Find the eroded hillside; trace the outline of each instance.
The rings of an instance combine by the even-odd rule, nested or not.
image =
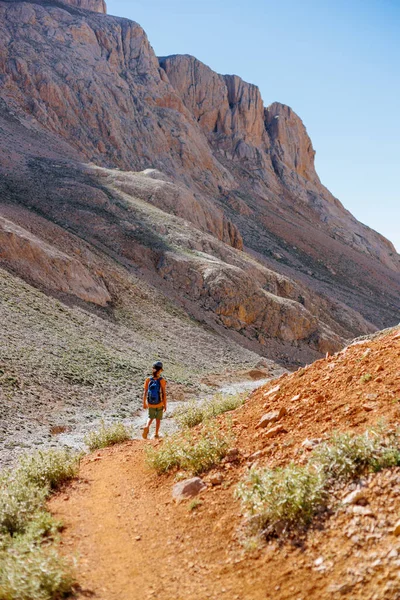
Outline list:
[[[234,76],[220,76],[191,56],[156,57],[143,29],[135,22],[107,15],[104,0],[34,1],[0,0],[0,263],[2,270],[2,400],[6,422],[16,423],[15,429],[3,424],[3,447],[7,451],[21,444],[26,431],[40,444],[53,426],[68,427],[102,413],[103,406],[133,409],[138,405],[141,383],[150,362],[161,356],[168,364],[174,399],[181,398],[189,364],[195,387],[205,375],[252,369],[260,360],[266,376],[312,361],[343,346],[346,340],[398,322],[400,290],[399,258],[389,241],[356,221],[321,184],[314,169],[314,149],[301,120],[290,108],[278,103],[265,107],[257,87]],[[17,413],[20,403],[31,416],[25,421]],[[50,420],[45,414],[57,407]]]

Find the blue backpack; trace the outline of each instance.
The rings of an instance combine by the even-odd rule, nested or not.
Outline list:
[[[149,405],[158,405],[161,401],[161,383],[162,377],[156,379],[152,377],[149,383],[147,397]]]

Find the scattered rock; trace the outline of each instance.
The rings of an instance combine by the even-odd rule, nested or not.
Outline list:
[[[179,502],[193,497],[197,495],[206,488],[206,485],[202,479],[198,477],[193,478],[189,479],[179,482],[173,486],[172,493],[175,502]]]
[[[359,504],[361,500],[365,500],[365,491],[362,489],[356,489],[345,497],[343,500],[343,504]]]
[[[267,391],[269,392],[264,393],[264,398],[268,397],[275,393],[277,393],[280,389],[280,385],[278,385]]]
[[[265,450],[258,450],[249,456],[248,459],[250,461],[254,461],[265,456],[266,452]]]
[[[308,439],[308,438],[302,442],[302,447],[304,447],[306,449],[311,451],[313,449],[322,442],[322,439],[320,438],[312,439]]]
[[[400,519],[395,525],[393,529],[393,534],[396,536],[400,536]]]
[[[369,516],[373,517],[375,516],[371,509],[367,507],[358,505],[356,505],[352,507],[352,511],[354,515]]]
[[[301,396],[301,394],[298,394],[294,396],[293,397],[291,400],[291,402],[295,402],[299,400],[300,400]]]
[[[260,421],[256,427],[256,429],[266,427],[271,423],[278,421],[282,418],[287,414],[287,411],[285,407],[280,408],[282,409],[271,411],[269,412],[264,415],[263,416]]]
[[[267,427],[270,423],[277,421],[279,418],[279,412],[280,411],[276,410],[275,411],[271,411],[267,413],[261,417],[260,421],[256,427],[256,429],[261,428]]]
[[[354,584],[346,583],[342,583],[340,584],[332,584],[328,586],[327,591],[331,593],[335,593],[346,594],[352,590],[354,586]]]
[[[281,425],[277,425],[269,430],[265,433],[265,437],[269,438],[274,436],[280,433],[287,433],[287,430]]]
[[[211,485],[214,486],[222,484],[224,480],[224,477],[222,473],[220,472],[216,472],[211,475],[209,480],[210,480]]]
[[[368,403],[364,404],[363,403],[362,408],[367,412],[371,412],[373,411],[375,407],[370,404],[366,404]]]
[[[240,456],[239,450],[236,448],[232,448],[230,449],[229,449],[225,457],[225,460],[228,462],[234,462],[238,460],[239,460]]]

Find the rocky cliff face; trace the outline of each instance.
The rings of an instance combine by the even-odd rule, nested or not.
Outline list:
[[[219,159],[223,158],[233,162],[229,168],[235,172],[236,162],[240,163],[241,170],[247,170],[246,176],[252,180],[253,190],[263,199],[271,201],[271,191],[276,194],[284,192],[294,210],[300,200],[305,205],[303,215],[311,211],[310,218],[322,222],[331,235],[341,238],[344,242],[360,251],[376,257],[390,268],[400,271],[399,258],[392,244],[359,222],[322,186],[314,166],[315,151],[303,123],[290,107],[276,102],[265,108],[258,88],[245,82],[236,76],[218,75],[191,55],[176,55],[159,59],[161,67],[165,70],[170,81],[195,119],[201,126]]]
[[[105,0],[60,0],[63,2],[71,6],[76,6],[76,7],[100,13],[107,14],[107,8]]]
[[[56,291],[74,295],[83,300],[101,306],[105,306],[112,300],[101,278],[95,277],[76,259],[58,250],[14,223],[0,216],[0,262],[27,280],[48,290]]]
[[[63,242],[48,238],[46,228],[31,232],[26,217],[18,225],[54,247],[63,255],[70,256],[63,246],[71,233],[128,269],[134,269],[198,320],[223,330],[261,353],[281,353],[319,351],[338,348],[343,339],[397,322],[400,306],[400,261],[391,243],[356,220],[321,184],[314,167],[314,150],[301,119],[288,107],[276,102],[265,108],[258,88],[232,75],[219,75],[191,56],[174,56],[157,59],[142,28],[132,21],[106,16],[103,2],[71,0],[67,2],[0,0],[0,170],[1,210],[8,219],[8,207],[21,204],[68,233]],[[99,285],[104,285],[102,305],[119,303],[113,293],[112,274],[99,281],[87,258],[73,256]],[[22,258],[11,265],[9,256],[2,261],[28,279],[46,288],[46,272],[51,280],[49,263],[41,259],[41,277],[22,267]],[[283,346],[272,346],[275,339]]]

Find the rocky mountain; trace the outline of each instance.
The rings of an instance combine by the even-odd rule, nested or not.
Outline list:
[[[0,211],[0,262],[9,272],[66,303],[85,302],[86,310],[102,310],[104,319],[118,319],[117,307],[125,304],[118,283],[121,271],[138,278],[215,334],[253,352],[289,364],[305,362],[341,347],[345,339],[397,323],[400,306],[400,258],[389,241],[357,221],[321,183],[314,169],[314,150],[301,119],[288,107],[276,102],[265,108],[258,88],[232,75],[219,75],[191,56],[156,57],[143,29],[135,22],[107,15],[103,0],[0,0]]]

